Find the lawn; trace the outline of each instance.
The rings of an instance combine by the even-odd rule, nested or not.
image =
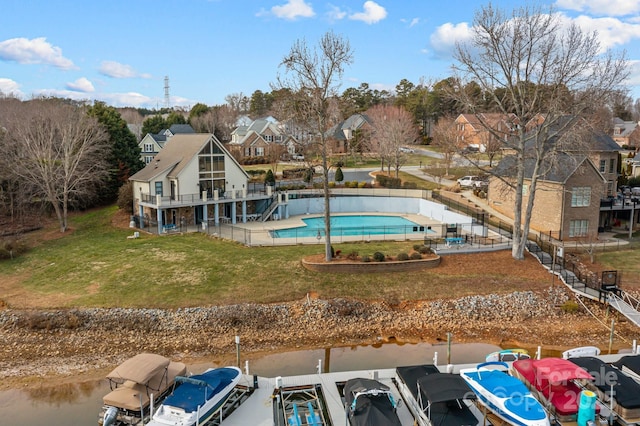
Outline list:
[[[485,271],[486,267],[443,269],[402,273],[352,275],[348,274],[325,274],[308,271],[300,265],[303,256],[325,252],[322,245],[300,245],[285,247],[263,247],[249,248],[234,242],[214,238],[201,234],[161,236],[142,234],[139,239],[126,239],[133,232],[110,225],[117,208],[110,207],[75,216],[70,221],[72,231],[59,238],[45,238],[45,235],[57,235],[56,229],[44,230],[29,237],[41,240],[33,249],[13,260],[0,260],[0,303],[20,305],[28,298],[26,305],[38,307],[158,307],[168,308],[249,302],[265,303],[299,299],[313,291],[325,298],[341,297],[392,301],[458,297],[479,292],[511,291],[530,278],[514,276],[512,269],[521,269],[522,263],[517,263],[507,271]],[[414,242],[381,242],[335,244],[334,248],[346,254],[353,252],[371,255],[377,251],[394,256],[401,252],[411,252]],[[504,279],[514,281],[503,286],[494,285]],[[481,262],[483,255],[469,255]],[[485,280],[488,288],[481,288]],[[21,294],[23,299],[17,298],[14,294]]]

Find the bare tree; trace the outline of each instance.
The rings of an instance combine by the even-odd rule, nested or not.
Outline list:
[[[617,92],[629,74],[624,53],[616,57],[610,52],[602,53],[596,33],[584,33],[574,24],[564,27],[560,15],[554,13],[553,7],[543,10],[539,7],[525,6],[514,10],[511,16],[489,4],[476,12],[470,42],[457,45],[455,57],[459,64],[453,66],[458,73],[457,80],[460,86],[449,95],[473,113],[481,112],[481,105],[487,102],[470,96],[463,88],[465,81],[475,81],[488,96],[494,109],[504,114],[514,114],[518,126],[513,137],[504,144],[514,152],[514,175],[504,181],[514,192],[514,227],[512,256],[523,260],[538,180],[545,172],[543,164],[559,149],[552,141],[558,134],[575,124],[570,120],[563,120],[568,115],[574,117],[585,115],[592,107],[608,102],[609,96]],[[529,185],[525,185],[525,161],[530,162],[531,175]],[[527,126],[539,113],[545,117],[532,129]],[[527,203],[523,206],[525,188],[530,194]]]
[[[365,113],[371,120],[371,143],[375,147],[381,158],[381,163],[387,162],[389,169],[393,166],[395,173],[395,177],[399,177],[399,171],[406,161],[407,157],[401,148],[404,146],[414,144],[419,135],[412,116],[402,107],[381,104],[373,107]]]
[[[7,119],[7,137],[0,140],[4,145],[0,148],[7,158],[7,164],[13,176],[20,182],[22,190],[27,191],[32,199],[43,199],[50,203],[58,219],[61,232],[66,232],[68,225],[68,212],[70,205],[90,198],[96,194],[96,189],[108,175],[106,159],[108,152],[108,135],[95,119],[86,115],[86,106],[79,106],[60,99],[36,99],[19,105]]]
[[[441,117],[433,127],[432,132],[432,140],[431,145],[437,147],[442,155],[443,162],[445,167],[445,176],[449,176],[449,171],[455,155],[458,151],[457,142],[456,125],[454,119],[450,117]]]
[[[289,52],[283,59],[280,65],[285,68],[285,76],[279,76],[274,90],[283,89],[289,89],[292,95],[288,107],[298,123],[305,123],[317,140],[320,150],[322,161],[324,200],[325,242],[325,259],[330,262],[332,258],[330,231],[330,202],[328,149],[326,132],[332,125],[332,115],[331,98],[338,96],[338,91],[345,66],[353,63],[353,54],[349,41],[331,32],[327,32],[321,38],[317,46],[310,49],[304,39],[296,41]]]

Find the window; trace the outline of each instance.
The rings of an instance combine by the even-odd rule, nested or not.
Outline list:
[[[260,157],[264,156],[264,147],[256,147],[255,150],[255,155]]]
[[[590,187],[574,187],[572,191],[571,207],[585,207],[590,205],[590,201],[591,189]]]
[[[144,159],[145,164],[150,164],[152,161],[153,160],[153,156],[145,156]]]
[[[274,141],[273,140],[273,135],[264,135],[264,137],[265,141],[270,142]]]
[[[160,182],[155,182],[155,194],[158,195],[162,196],[163,194],[163,182],[159,181]]]
[[[600,161],[599,171],[602,173],[604,173],[606,170],[606,160],[602,159]]]
[[[588,226],[589,220],[571,220],[570,223],[569,233],[569,237],[577,237],[586,236],[588,233]]]
[[[152,143],[145,143],[144,146],[144,152],[154,152],[153,145]]]
[[[614,173],[615,171],[615,164],[616,164],[614,159],[610,159],[609,166],[609,173]]]

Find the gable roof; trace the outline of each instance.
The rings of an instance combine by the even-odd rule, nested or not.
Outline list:
[[[195,133],[195,131],[190,124],[172,124],[168,130],[174,135],[179,134],[188,134]]]
[[[628,137],[635,129],[639,127],[639,123],[634,121],[624,121],[615,117],[613,125],[614,130],[619,128],[619,133],[614,135],[617,137]]]
[[[595,171],[601,178],[604,183],[605,180],[589,158],[585,155],[572,155],[564,152],[560,152],[553,156],[546,156],[541,168],[547,171],[538,177],[540,180],[563,184],[585,163]],[[503,158],[494,169],[494,173],[499,176],[508,177],[514,177],[516,170],[516,158],[513,154]],[[524,164],[525,179],[532,179],[535,161],[534,158],[526,158]]]
[[[583,119],[575,116],[565,115],[558,118],[545,129],[549,135],[546,143],[550,145],[555,145],[567,141],[561,140],[563,136],[578,137],[581,143],[574,148],[580,152],[616,152],[620,151],[620,146],[614,141],[612,137],[601,131],[594,129]],[[542,123],[539,125],[531,128],[525,136],[525,147],[530,146],[534,143],[536,135],[539,130]],[[569,144],[563,143],[562,150],[569,152],[575,152]],[[573,128],[578,128],[577,132],[571,133]]]
[[[174,136],[166,143],[164,147],[145,168],[131,176],[130,180],[141,181],[150,181],[161,174],[166,173],[171,177],[177,176],[186,166],[202,149],[207,142],[213,140],[221,151],[228,157],[249,177],[244,170],[217,139],[213,134],[207,133],[193,133],[191,134],[178,134]]]
[[[361,128],[366,124],[371,124],[371,120],[369,116],[365,114],[361,113],[357,113],[352,115],[345,120],[333,126],[326,132],[326,136],[338,140],[347,140],[347,136],[345,130],[355,131]]]

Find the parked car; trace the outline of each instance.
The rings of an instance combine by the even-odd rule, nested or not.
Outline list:
[[[487,185],[487,183],[484,179],[479,176],[463,176],[456,181],[462,188],[472,188],[479,187]]]
[[[400,147],[399,150],[400,152],[405,153],[415,153],[415,150],[413,148],[407,147]]]
[[[304,161],[305,158],[304,155],[295,153],[291,156],[292,160],[297,161]]]

